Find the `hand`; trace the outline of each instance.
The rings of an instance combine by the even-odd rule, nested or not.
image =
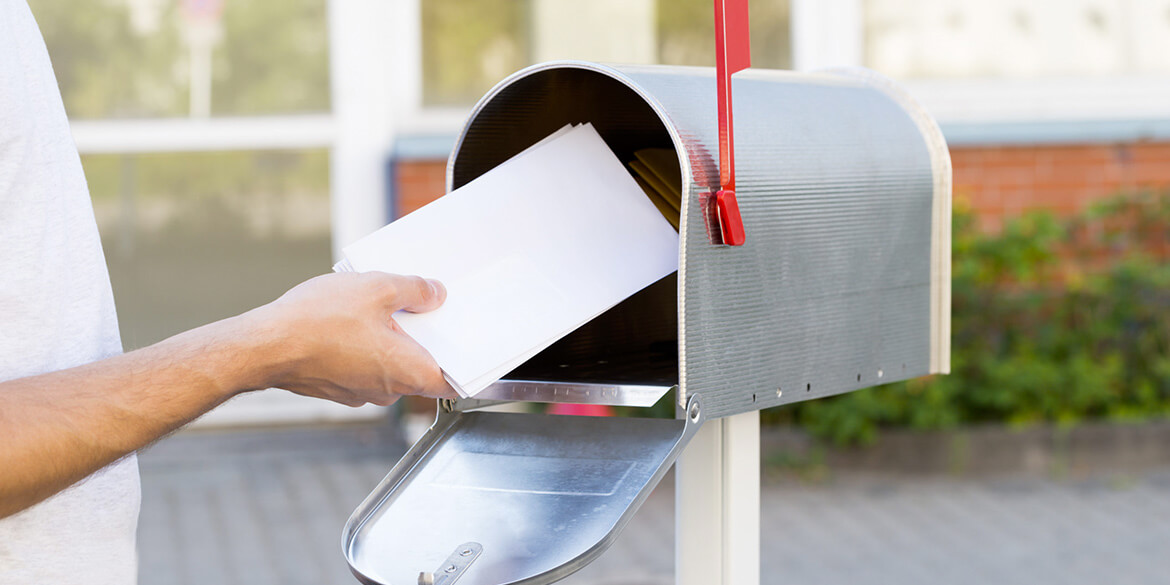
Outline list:
[[[281,365],[264,381],[267,385],[352,406],[368,403],[386,406],[395,402],[399,396],[409,394],[448,398],[458,396],[442,376],[440,369],[430,354],[399,327],[392,316],[396,311],[425,312],[438,308],[446,298],[445,288],[439,283],[421,278],[372,272],[328,274],[311,279],[295,287],[275,301],[243,316],[280,339],[276,344]]]

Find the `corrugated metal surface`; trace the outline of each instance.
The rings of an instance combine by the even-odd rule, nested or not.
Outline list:
[[[506,80],[480,103],[455,148],[448,171],[450,187],[463,184],[566,122],[592,122],[622,159],[635,149],[660,145],[667,135],[678,151],[684,179],[683,238],[678,296],[679,400],[694,392],[703,394],[707,416],[717,417],[849,391],[944,370],[945,336],[949,328],[949,271],[949,163],[938,127],[887,83],[871,74],[810,74],[749,70],[733,79],[738,193],[748,243],[738,248],[712,244],[720,238],[707,210],[707,197],[718,189],[715,87],[712,69],[667,67],[609,67],[586,63],[566,62],[535,66]]]

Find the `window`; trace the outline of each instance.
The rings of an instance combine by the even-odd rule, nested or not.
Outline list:
[[[424,0],[422,4],[423,101],[425,106],[469,106],[504,77],[532,63],[567,58],[606,62],[712,66],[714,62],[713,3],[709,0],[532,0],[524,3],[511,0]],[[753,0],[750,4],[752,28],[753,66],[765,68],[786,68],[791,65],[788,0]]]
[[[1170,0],[1008,0],[997,2],[970,2],[962,0],[866,0],[864,5],[865,65],[897,78],[993,78],[1170,75]]]
[[[153,148],[129,144],[127,152],[82,155],[106,254],[126,349],[147,345],[186,329],[235,314],[271,300],[302,279],[327,271],[331,265],[328,151],[321,148],[222,152],[149,152]],[[124,138],[128,128],[149,128],[158,118],[263,116],[329,111],[330,99],[326,0],[107,0],[103,1],[33,0],[29,1],[46,41],[70,119],[105,124],[96,141]],[[84,143],[100,153],[118,149],[103,144]]]
[[[29,0],[52,58],[67,111],[72,119],[145,118],[187,116],[228,116],[327,111],[329,107],[328,46],[325,0],[253,0],[234,2],[207,0],[119,0],[87,2],[68,0]]]
[[[126,350],[149,345],[184,330],[243,312],[272,300],[300,281],[327,271],[331,265],[329,211],[328,155],[324,150],[94,155],[82,157],[115,294],[122,337]]]

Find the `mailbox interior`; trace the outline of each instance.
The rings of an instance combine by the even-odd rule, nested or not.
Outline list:
[[[591,123],[623,164],[633,160],[635,151],[647,148],[677,149],[668,127],[647,100],[627,84],[601,72],[585,68],[555,68],[538,71],[503,84],[482,100],[448,163],[448,185],[451,190],[464,185],[567,124]],[[679,379],[678,324],[678,286],[677,273],[659,281],[601,315],[508,374],[505,379],[608,384],[677,385]]]

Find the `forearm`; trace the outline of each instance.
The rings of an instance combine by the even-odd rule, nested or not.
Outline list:
[[[158,439],[240,392],[271,386],[352,406],[364,404],[390,405],[403,393],[447,397],[455,396],[429,353],[398,329],[391,316],[398,310],[431,311],[442,303],[446,293],[440,284],[417,278],[376,273],[326,275],[304,282],[273,302],[242,315],[184,333],[148,348],[72,369],[0,383],[0,517],[11,515],[48,497],[114,461]]]
[[[275,332],[271,335],[249,313],[180,334],[159,344],[120,356],[66,370],[0,383],[0,471],[0,517],[8,516],[46,498],[108,464],[156,440],[240,392],[263,386],[279,363]]]

